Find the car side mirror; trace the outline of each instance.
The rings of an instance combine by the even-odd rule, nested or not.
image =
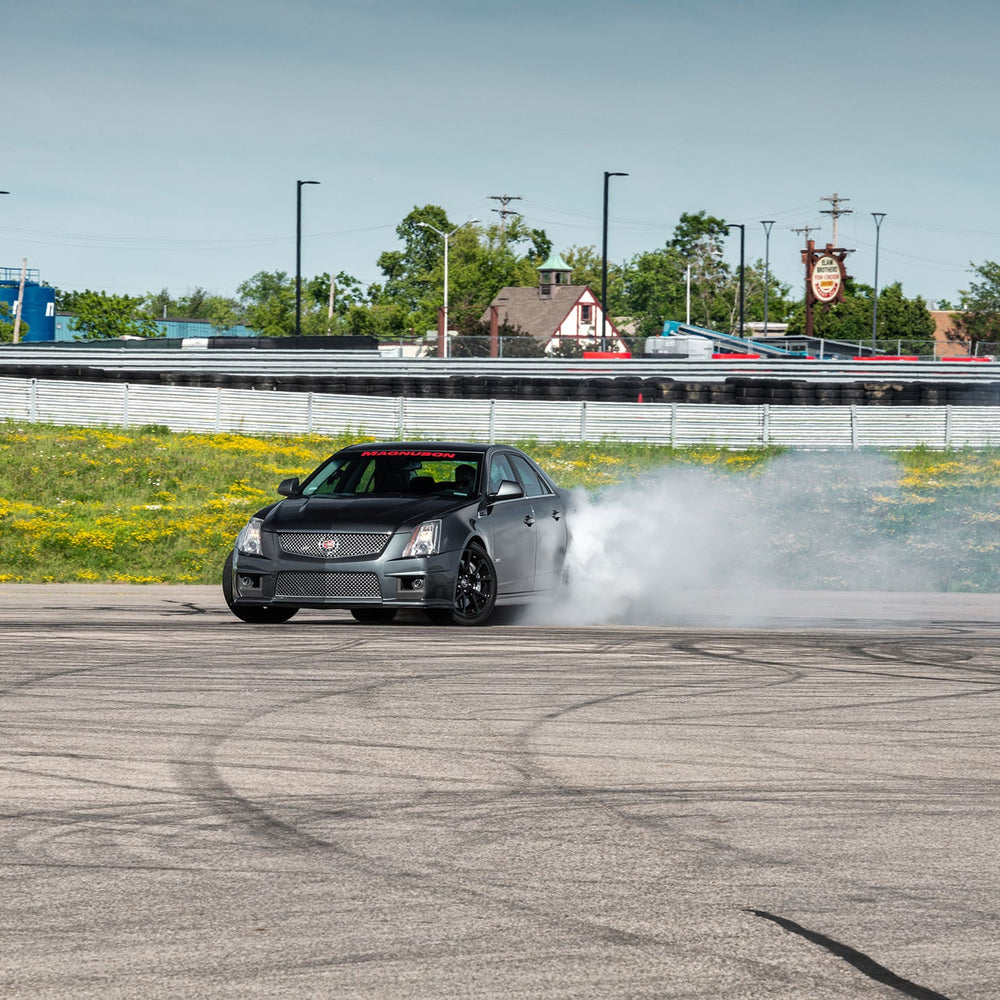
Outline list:
[[[496,491],[489,494],[488,499],[491,502],[498,500],[511,499],[520,498],[524,496],[524,490],[517,482],[510,480],[504,480],[500,482]]]
[[[277,493],[282,496],[289,497],[298,494],[300,483],[298,477],[291,477],[280,482],[277,488]]]

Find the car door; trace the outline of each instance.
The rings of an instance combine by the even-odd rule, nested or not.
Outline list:
[[[527,498],[531,503],[535,541],[535,564],[533,589],[537,591],[553,590],[558,586],[567,542],[565,514],[561,497],[553,493],[534,467],[526,458],[520,455],[511,455],[511,461],[523,487]]]
[[[498,595],[505,596],[529,592],[533,589],[535,565],[535,533],[533,529],[534,517],[531,500],[524,497],[497,500],[486,504],[481,515],[481,526],[490,539],[492,554],[498,577]],[[487,482],[487,493],[494,493],[502,481],[507,480],[519,483],[518,478],[511,465],[511,455],[500,452],[491,456]]]

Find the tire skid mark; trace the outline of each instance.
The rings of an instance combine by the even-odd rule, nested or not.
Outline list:
[[[945,995],[901,977],[876,961],[866,954],[852,947],[821,933],[809,929],[789,919],[758,909],[748,909],[747,911],[758,917],[771,921],[789,932],[800,936],[846,962],[873,981],[889,986],[904,995],[919,1000],[950,1000]]]
[[[207,760],[202,762],[193,761],[178,768],[182,786],[210,808],[213,813],[250,831],[254,836],[267,841],[298,849],[321,848],[329,849],[335,846],[333,842],[316,837],[301,830],[294,825],[276,817],[263,807],[240,795],[226,782],[221,778],[215,765]]]
[[[338,856],[353,860],[357,867],[368,870],[375,877],[384,877],[388,871],[383,860],[359,851],[341,849],[334,841],[313,837],[294,823],[288,823],[272,815],[260,805],[241,796],[218,775],[213,757],[228,735],[238,733],[254,720],[297,704],[306,704],[327,698],[348,696],[354,693],[371,694],[396,684],[432,685],[436,680],[458,676],[472,681],[478,676],[489,677],[491,672],[488,666],[480,670],[459,669],[443,672],[422,672],[432,662],[429,654],[426,661],[422,660],[412,667],[412,673],[387,677],[383,682],[309,693],[288,702],[278,703],[227,728],[223,727],[206,733],[201,725],[197,731],[207,737],[206,744],[194,746],[196,759],[177,762],[183,773],[203,788],[206,794],[201,798],[216,812],[216,802],[221,805],[220,815],[244,826],[263,838],[290,847],[329,852],[335,848]],[[555,923],[570,921],[595,939],[614,943],[637,944],[658,940],[653,936],[641,936],[617,929],[607,924],[551,910],[543,903],[525,903],[508,897],[503,888],[484,883],[479,889],[462,884],[465,874],[444,858],[433,857],[431,864],[417,864],[404,853],[399,856],[398,871],[401,877],[442,888],[453,895],[483,901],[489,905],[504,907]],[[587,801],[587,792],[555,782],[541,766],[531,766],[531,749],[520,747],[515,751],[530,762],[514,768],[509,760],[496,759],[520,775],[523,782],[542,781],[545,787],[537,788],[537,798],[522,812],[563,810],[588,809],[595,805],[608,807],[608,803]],[[380,663],[398,663],[399,639],[384,634],[379,642],[356,639],[352,642],[340,642],[338,630],[337,655],[348,649],[363,648]],[[633,698],[652,691],[669,691],[673,684],[664,684],[658,687],[640,687],[599,698],[586,699],[563,711],[572,711],[622,698]],[[739,689],[738,684],[746,685],[747,678],[733,672],[731,685],[720,679],[714,680],[712,690],[688,692],[685,696],[692,697]],[[481,806],[532,795],[534,790],[522,786],[499,792],[495,799],[488,793],[481,797]],[[631,646],[638,655],[648,655],[649,640],[633,638],[626,642],[606,643],[609,649],[627,650]],[[329,652],[329,639],[311,641],[295,643],[295,652],[318,653],[322,648]],[[434,792],[426,791],[400,805],[399,809],[419,807],[425,803],[433,804]],[[810,668],[797,670],[796,675],[755,685],[750,690],[786,683],[809,674]],[[460,640],[455,646],[457,658],[475,645],[477,654],[482,655],[483,646]],[[383,815],[384,803],[378,797],[367,800],[377,815]],[[453,807],[452,813],[472,824],[483,821],[474,815],[465,816]],[[551,667],[536,671],[524,671],[525,677],[543,676],[551,672]],[[501,649],[504,644],[500,636],[491,637],[490,648]],[[377,957],[359,953],[348,960],[363,962]],[[792,673],[790,666],[762,661],[770,667]],[[619,820],[633,824],[636,819],[618,814]],[[443,878],[430,876],[430,870],[443,873]],[[317,672],[314,664],[309,664],[310,673]],[[446,792],[442,794],[445,800],[455,794]],[[939,998],[940,994],[927,993],[927,997]],[[245,641],[245,629],[237,625]],[[301,675],[295,675],[295,680],[302,685]],[[441,663],[435,652],[433,662]],[[760,916],[769,916],[762,912],[751,911]],[[323,683],[318,678],[307,683]],[[294,810],[291,815],[298,817],[301,813]],[[310,967],[296,963],[293,967]],[[281,691],[276,681],[275,692]],[[226,767],[240,767],[238,763]],[[404,749],[410,744],[400,744]]]
[[[606,922],[593,920],[504,896],[502,889],[490,886],[471,887],[468,882],[468,873],[456,870],[449,861],[436,859],[417,867],[403,858],[391,861],[333,841],[314,837],[292,824],[277,820],[266,810],[236,793],[218,774],[208,752],[200,773],[193,773],[194,763],[184,771],[197,786],[201,796],[226,817],[250,829],[258,836],[291,846],[309,849],[333,850],[356,869],[381,879],[388,877],[402,879],[444,890],[453,898],[462,898],[573,930],[596,942],[630,946],[659,942],[654,938],[622,929]],[[470,672],[462,670],[387,679],[347,691],[328,692],[292,700],[278,707],[282,709],[346,693],[369,692],[403,683],[424,682],[457,676],[468,677]],[[544,776],[547,786],[541,793],[548,798],[563,791],[550,782],[542,770],[529,763],[511,767],[509,760],[500,762],[530,783]],[[495,805],[509,799],[523,801],[524,787],[514,787],[483,796],[483,804]],[[426,792],[406,797],[399,809],[411,810],[430,799],[437,797],[437,793]],[[385,815],[382,806],[377,804],[372,810],[373,815]],[[274,711],[273,707],[257,716],[262,717]]]
[[[417,676],[391,676],[346,687],[313,692],[277,704],[272,704],[229,725],[216,727],[210,734],[205,734],[201,751],[193,755],[195,759],[178,766],[177,770],[182,788],[191,796],[208,804],[217,814],[250,830],[257,836],[306,847],[337,847],[334,843],[301,831],[293,824],[276,818],[263,807],[240,795],[222,777],[215,759],[221,746],[248,726],[276,712],[345,696],[369,698],[376,692],[416,681],[424,682],[457,676],[469,676],[465,670],[448,670]],[[365,640],[360,638],[354,645],[365,646]]]
[[[83,674],[96,669],[96,667],[76,667],[68,669],[49,671],[16,681],[0,689],[0,699],[9,695],[15,695],[31,687],[64,677]]]
[[[761,683],[746,683],[746,678],[730,678],[743,684],[715,680],[711,689],[700,691],[685,690],[685,698],[689,699],[742,690],[755,691],[794,683],[808,678],[813,672],[854,673],[864,676],[963,683],[962,678],[915,675],[847,668],[829,667],[814,664],[794,666],[768,658],[748,656],[742,652],[707,649],[697,640],[674,639],[669,648],[694,656],[737,664],[747,664],[784,674],[781,678]],[[561,781],[536,759],[532,768],[537,783],[615,818],[626,826],[645,828],[658,826],[628,811],[626,802],[615,801],[622,793],[608,795],[607,790],[584,788]],[[671,685],[665,684],[632,689],[584,700],[546,714],[523,728],[518,735],[518,751],[530,760],[538,757],[530,744],[531,734],[559,717],[597,705],[669,691]],[[982,690],[941,694],[919,697],[887,699],[875,702],[868,700],[824,707],[832,710],[860,706],[867,707],[953,699],[992,693],[1000,688],[983,680],[966,678],[963,682],[982,685]],[[775,635],[769,639],[785,649],[829,652],[843,645],[838,637],[831,635],[829,644],[820,646],[801,640],[788,640],[787,636]],[[815,705],[778,710],[772,705],[766,710],[773,714],[789,714],[818,711]],[[741,787],[734,797],[741,801],[773,801],[773,796],[754,796]],[[759,716],[762,709],[749,709],[745,711],[727,713],[726,719]],[[662,789],[684,801],[691,801],[692,791],[679,788]],[[642,641],[634,637],[628,641],[617,644],[625,649]],[[719,635],[719,643],[733,640]],[[679,718],[672,721],[679,726],[685,722]],[[704,720],[694,719],[694,723],[704,726]],[[709,798],[718,794],[718,790],[711,790]],[[794,755],[783,755],[794,763]]]
[[[981,650],[956,650],[951,644],[946,647],[952,660],[928,658],[919,652],[919,642],[913,641],[907,643],[895,642],[875,643],[850,647],[851,651],[863,659],[879,663],[904,663],[908,665],[930,667],[957,673],[961,671],[977,674],[986,674],[1000,680],[1000,670],[995,666],[975,666],[970,664]],[[957,659],[966,661],[959,663],[953,662]]]
[[[803,679],[811,673],[822,674],[851,674],[866,678],[883,678],[893,680],[913,680],[952,685],[977,686],[977,690],[884,699],[875,701],[868,699],[857,703],[847,702],[823,706],[829,710],[848,708],[855,704],[871,707],[916,703],[990,695],[1000,690],[1000,682],[983,678],[865,669],[861,667],[848,667],[809,664],[796,668]],[[780,665],[773,661],[704,649],[696,643],[689,643],[686,648],[691,652],[725,661],[744,663],[781,669]],[[868,662],[885,663],[886,659],[871,656],[863,646],[850,645],[843,647],[843,652],[852,654]],[[815,711],[815,707],[781,709],[782,714]],[[911,664],[913,660],[900,658],[888,662],[898,662],[901,666]],[[942,664],[932,662],[925,665],[947,669]],[[748,711],[741,714],[754,715],[758,711]],[[742,713],[733,713],[730,718]]]

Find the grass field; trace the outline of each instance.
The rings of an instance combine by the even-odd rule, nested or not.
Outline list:
[[[306,474],[323,458],[356,438],[173,433],[158,427],[83,428],[8,422],[0,424],[0,582],[215,583],[234,537],[252,513],[277,498],[274,487],[284,477]],[[938,589],[1000,590],[996,561],[1000,515],[1000,451],[931,452],[919,449],[893,454],[892,481],[863,495],[840,493],[839,503],[865,507],[857,512],[877,535],[919,537],[922,522],[958,524],[958,544],[950,533],[947,550],[929,555],[942,564],[936,577]],[[596,492],[640,481],[667,467],[695,466],[712,475],[753,479],[775,460],[778,450],[739,452],[705,446],[685,449],[636,444],[527,444],[521,444],[562,486]]]

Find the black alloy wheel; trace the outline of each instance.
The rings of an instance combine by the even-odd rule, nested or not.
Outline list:
[[[497,593],[497,575],[492,561],[484,550],[478,545],[470,545],[464,551],[459,562],[452,610],[431,609],[427,614],[436,624],[453,624],[467,626],[484,624],[494,612]]]

